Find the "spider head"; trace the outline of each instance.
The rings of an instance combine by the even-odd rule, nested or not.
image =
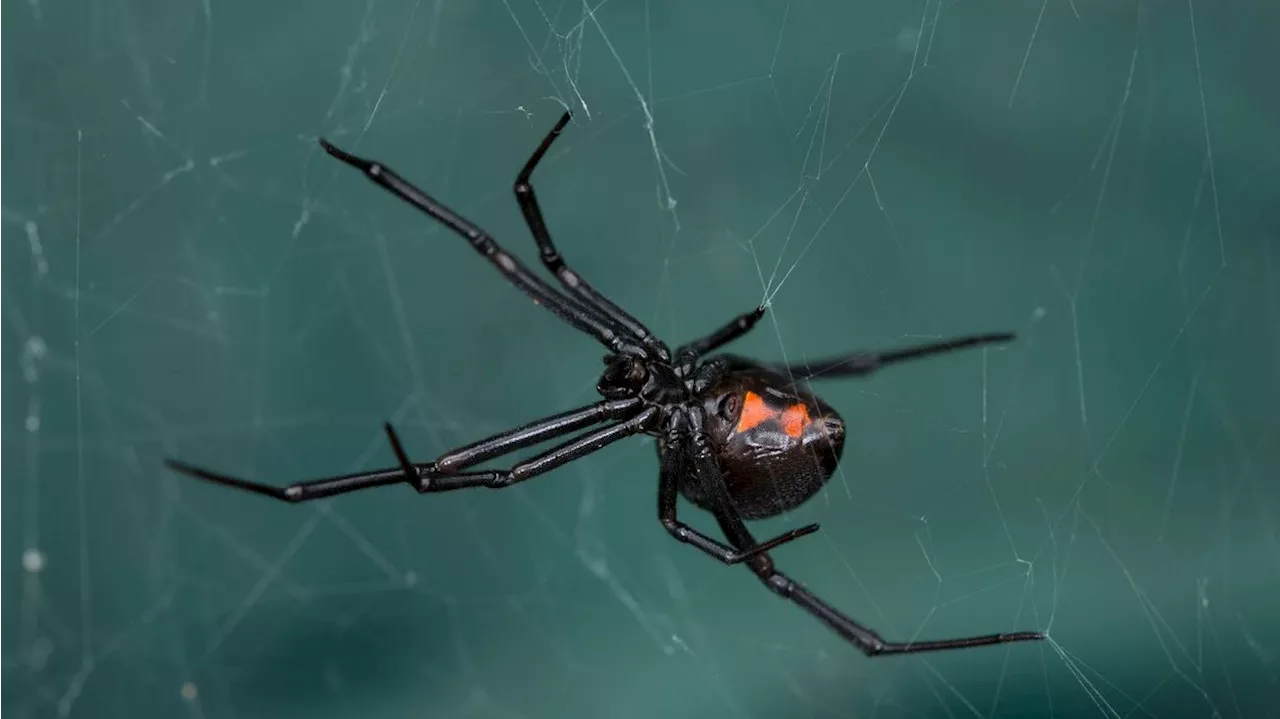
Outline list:
[[[730,372],[702,396],[706,430],[715,448],[717,460],[737,509],[747,519],[766,517],[796,507],[815,494],[834,472],[842,454],[845,437],[845,425],[838,413],[814,394],[791,384],[784,378],[762,368]]]
[[[613,399],[640,397],[649,403],[668,404],[685,401],[688,397],[685,385],[669,362],[649,361],[630,356],[617,354],[606,356],[604,360],[606,367],[597,384],[597,391],[606,398]]]
[[[645,384],[649,374],[645,364],[633,357],[622,355],[609,355],[604,358],[606,367],[597,384],[597,391],[606,398],[615,399],[638,396]]]

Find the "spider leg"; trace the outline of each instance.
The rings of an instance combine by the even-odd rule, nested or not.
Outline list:
[[[433,465],[442,472],[455,472],[499,456],[549,440],[610,419],[626,419],[642,404],[639,398],[617,400],[606,400],[538,420],[447,452],[438,457]]]
[[[518,175],[513,187],[519,207],[538,247],[542,263],[557,278],[568,293],[579,298],[587,305],[626,330],[654,357],[666,361],[670,359],[669,349],[638,320],[596,290],[567,264],[556,248],[546,224],[531,181],[531,175],[554,141],[561,133],[571,118],[571,113],[565,112],[536,148]]]
[[[643,348],[635,344],[633,339],[574,299],[557,291],[533,274],[517,259],[505,251],[486,231],[440,203],[381,163],[351,154],[320,137],[319,143],[331,156],[363,172],[367,178],[402,200],[435,219],[468,241],[474,249],[489,260],[505,278],[537,303],[546,307],[563,320],[580,331],[591,336],[614,352],[634,356],[646,356]]]
[[[311,500],[404,482],[404,474],[401,467],[350,474],[296,483],[282,487],[265,484],[207,470],[169,457],[164,462],[170,469],[197,479],[215,484],[252,492],[291,503]],[[429,469],[431,465],[417,465],[418,469]]]
[[[892,350],[855,352],[848,355],[826,358],[792,364],[765,364],[768,368],[785,376],[790,376],[794,381],[823,378],[861,376],[869,375],[881,368],[895,363],[937,355],[977,346],[1008,343],[1016,338],[1015,333],[991,333],[956,337],[934,342]],[[731,356],[731,363],[758,366],[762,363]]]
[[[748,566],[771,591],[799,606],[870,657],[889,654],[906,654],[957,649],[1008,643],[1043,640],[1048,636],[1042,632],[1028,631],[1002,633],[951,639],[900,642],[886,641],[873,630],[847,616],[822,600],[802,585],[775,568],[772,558],[765,554],[759,554],[748,561]],[[714,514],[725,535],[738,547],[753,546],[754,539],[742,520],[731,507],[725,507]]]
[[[402,466],[302,482],[282,487],[255,482],[211,471],[174,459],[167,459],[166,464],[173,470],[204,481],[249,491],[288,502],[307,501],[387,485],[408,482],[418,489],[422,478],[455,475],[459,470],[608,420],[630,417],[641,402],[637,399],[607,400],[532,422],[442,454],[435,462],[411,464],[412,471],[406,474],[405,457],[393,430],[387,425],[386,430]],[[475,483],[495,473],[481,472],[469,475]],[[426,491],[446,491],[441,488]]]
[[[742,549],[729,546],[706,535],[678,520],[677,511],[679,479],[685,468],[687,442],[684,427],[679,421],[680,415],[674,414],[666,429],[661,459],[658,499],[658,515],[660,521],[669,534],[680,542],[689,544],[721,562],[730,565],[739,563],[818,530],[819,524],[812,524],[786,532],[764,542]]]
[[[747,334],[765,314],[766,309],[762,306],[750,312],[743,313],[710,334],[679,347],[676,354],[682,375],[687,375],[693,368],[698,358],[715,350]]]
[[[869,656],[926,652],[1044,639],[1046,635],[1040,632],[1014,632],[953,639],[901,642],[888,642],[871,629],[848,617],[816,596],[802,585],[776,569],[772,558],[763,550],[746,559],[747,565],[771,591],[799,606]],[[693,444],[691,455],[704,483],[702,487],[709,493],[716,508],[713,513],[725,537],[740,551],[747,551],[759,545],[733,506],[723,477],[715,463],[706,437],[702,430],[703,418],[699,411],[689,412]]]
[[[661,410],[653,406],[624,421],[580,435],[547,451],[523,461],[507,469],[441,474],[423,470],[422,465],[408,465],[417,475],[410,481],[419,493],[445,492],[478,487],[501,489],[545,473],[598,451],[615,442],[640,433],[648,429]],[[393,429],[387,427],[394,446],[399,444]]]

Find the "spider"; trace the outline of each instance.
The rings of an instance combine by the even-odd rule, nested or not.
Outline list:
[[[1026,631],[941,640],[892,642],[847,616],[777,569],[769,551],[818,530],[815,523],[758,543],[744,522],[770,517],[799,506],[821,489],[840,461],[847,430],[839,414],[809,389],[809,379],[866,376],[887,365],[977,346],[1012,341],[1013,333],[971,335],[888,351],[865,351],[794,365],[767,363],[733,355],[706,356],[748,333],[766,313],[763,306],[739,316],[709,334],[672,351],[643,324],[593,288],[566,262],[553,243],[529,178],[571,118],[567,111],[538,145],[514,181],[514,193],[546,270],[557,278],[561,290],[531,272],[484,230],[426,194],[382,163],[350,154],[322,138],[317,141],[329,155],[361,171],[370,180],[463,237],[511,283],[535,302],[608,349],[597,387],[601,401],[540,419],[444,453],[431,463],[412,463],[389,421],[383,427],[399,466],[276,487],[218,473],[174,459],[165,460],[169,468],[198,479],[295,503],[404,482],[423,494],[483,487],[498,490],[549,472],[633,435],[655,436],[659,463],[657,518],[672,537],[727,565],[745,564],[771,592],[794,603],[869,656],[935,651],[1044,639],[1045,633]],[[712,538],[678,519],[678,494],[714,517],[728,543]],[[508,469],[475,470],[477,464],[568,435],[569,439]]]

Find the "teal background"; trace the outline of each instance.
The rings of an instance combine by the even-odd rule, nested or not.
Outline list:
[[[1275,407],[1280,396],[1280,96],[1274,88],[1280,8],[1269,2],[994,2],[431,2],[55,2],[6,0],[3,9],[4,191],[3,711],[16,717],[1275,717],[1280,688],[1280,455]],[[580,271],[675,345],[767,300],[770,315],[735,351],[789,360],[976,331],[1017,329],[1019,342],[819,386],[852,426],[844,461],[825,492],[793,513],[757,525],[761,536],[818,521],[823,531],[774,554],[783,567],[834,604],[894,639],[1046,628],[1052,642],[918,657],[868,660],[754,581],[671,541],[654,519],[656,463],[651,440],[635,439],[512,490],[421,497],[398,487],[294,507],[176,477],[159,464],[168,455],[276,483],[392,464],[379,424],[394,419],[416,459],[593,398],[602,350],[514,292],[464,244],[318,151],[317,134],[389,163],[537,264],[509,183],[564,104],[577,117],[535,179],[555,236]],[[686,507],[684,516],[710,532],[709,518]]]

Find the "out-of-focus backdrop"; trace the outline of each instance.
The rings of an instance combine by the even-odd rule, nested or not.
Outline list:
[[[479,1],[60,3],[6,2],[3,44],[3,708],[10,717],[1274,717],[1280,670],[1280,499],[1276,412],[1280,388],[1280,97],[1273,86],[1279,11],[1272,2],[631,2]],[[394,464],[379,426],[394,419],[415,460],[592,398],[602,350],[509,287],[463,243],[319,151],[317,135],[386,162],[538,264],[510,188],[518,168],[566,106],[576,117],[535,177],[552,232],[579,271],[674,345],[765,302],[770,314],[735,351],[788,361],[978,331],[1017,330],[1016,344],[898,367],[867,380],[819,383],[852,430],[840,471],[811,503],[757,527],[762,536],[818,521],[823,531],[774,553],[783,568],[891,639],[1047,629],[1050,643],[870,661],[738,568],[724,567],[671,540],[655,520],[656,459],[651,439],[632,440],[514,489],[421,497],[400,486],[297,507],[193,482],[162,469],[165,455],[275,483]],[[684,516],[710,532],[715,524],[689,507]]]

